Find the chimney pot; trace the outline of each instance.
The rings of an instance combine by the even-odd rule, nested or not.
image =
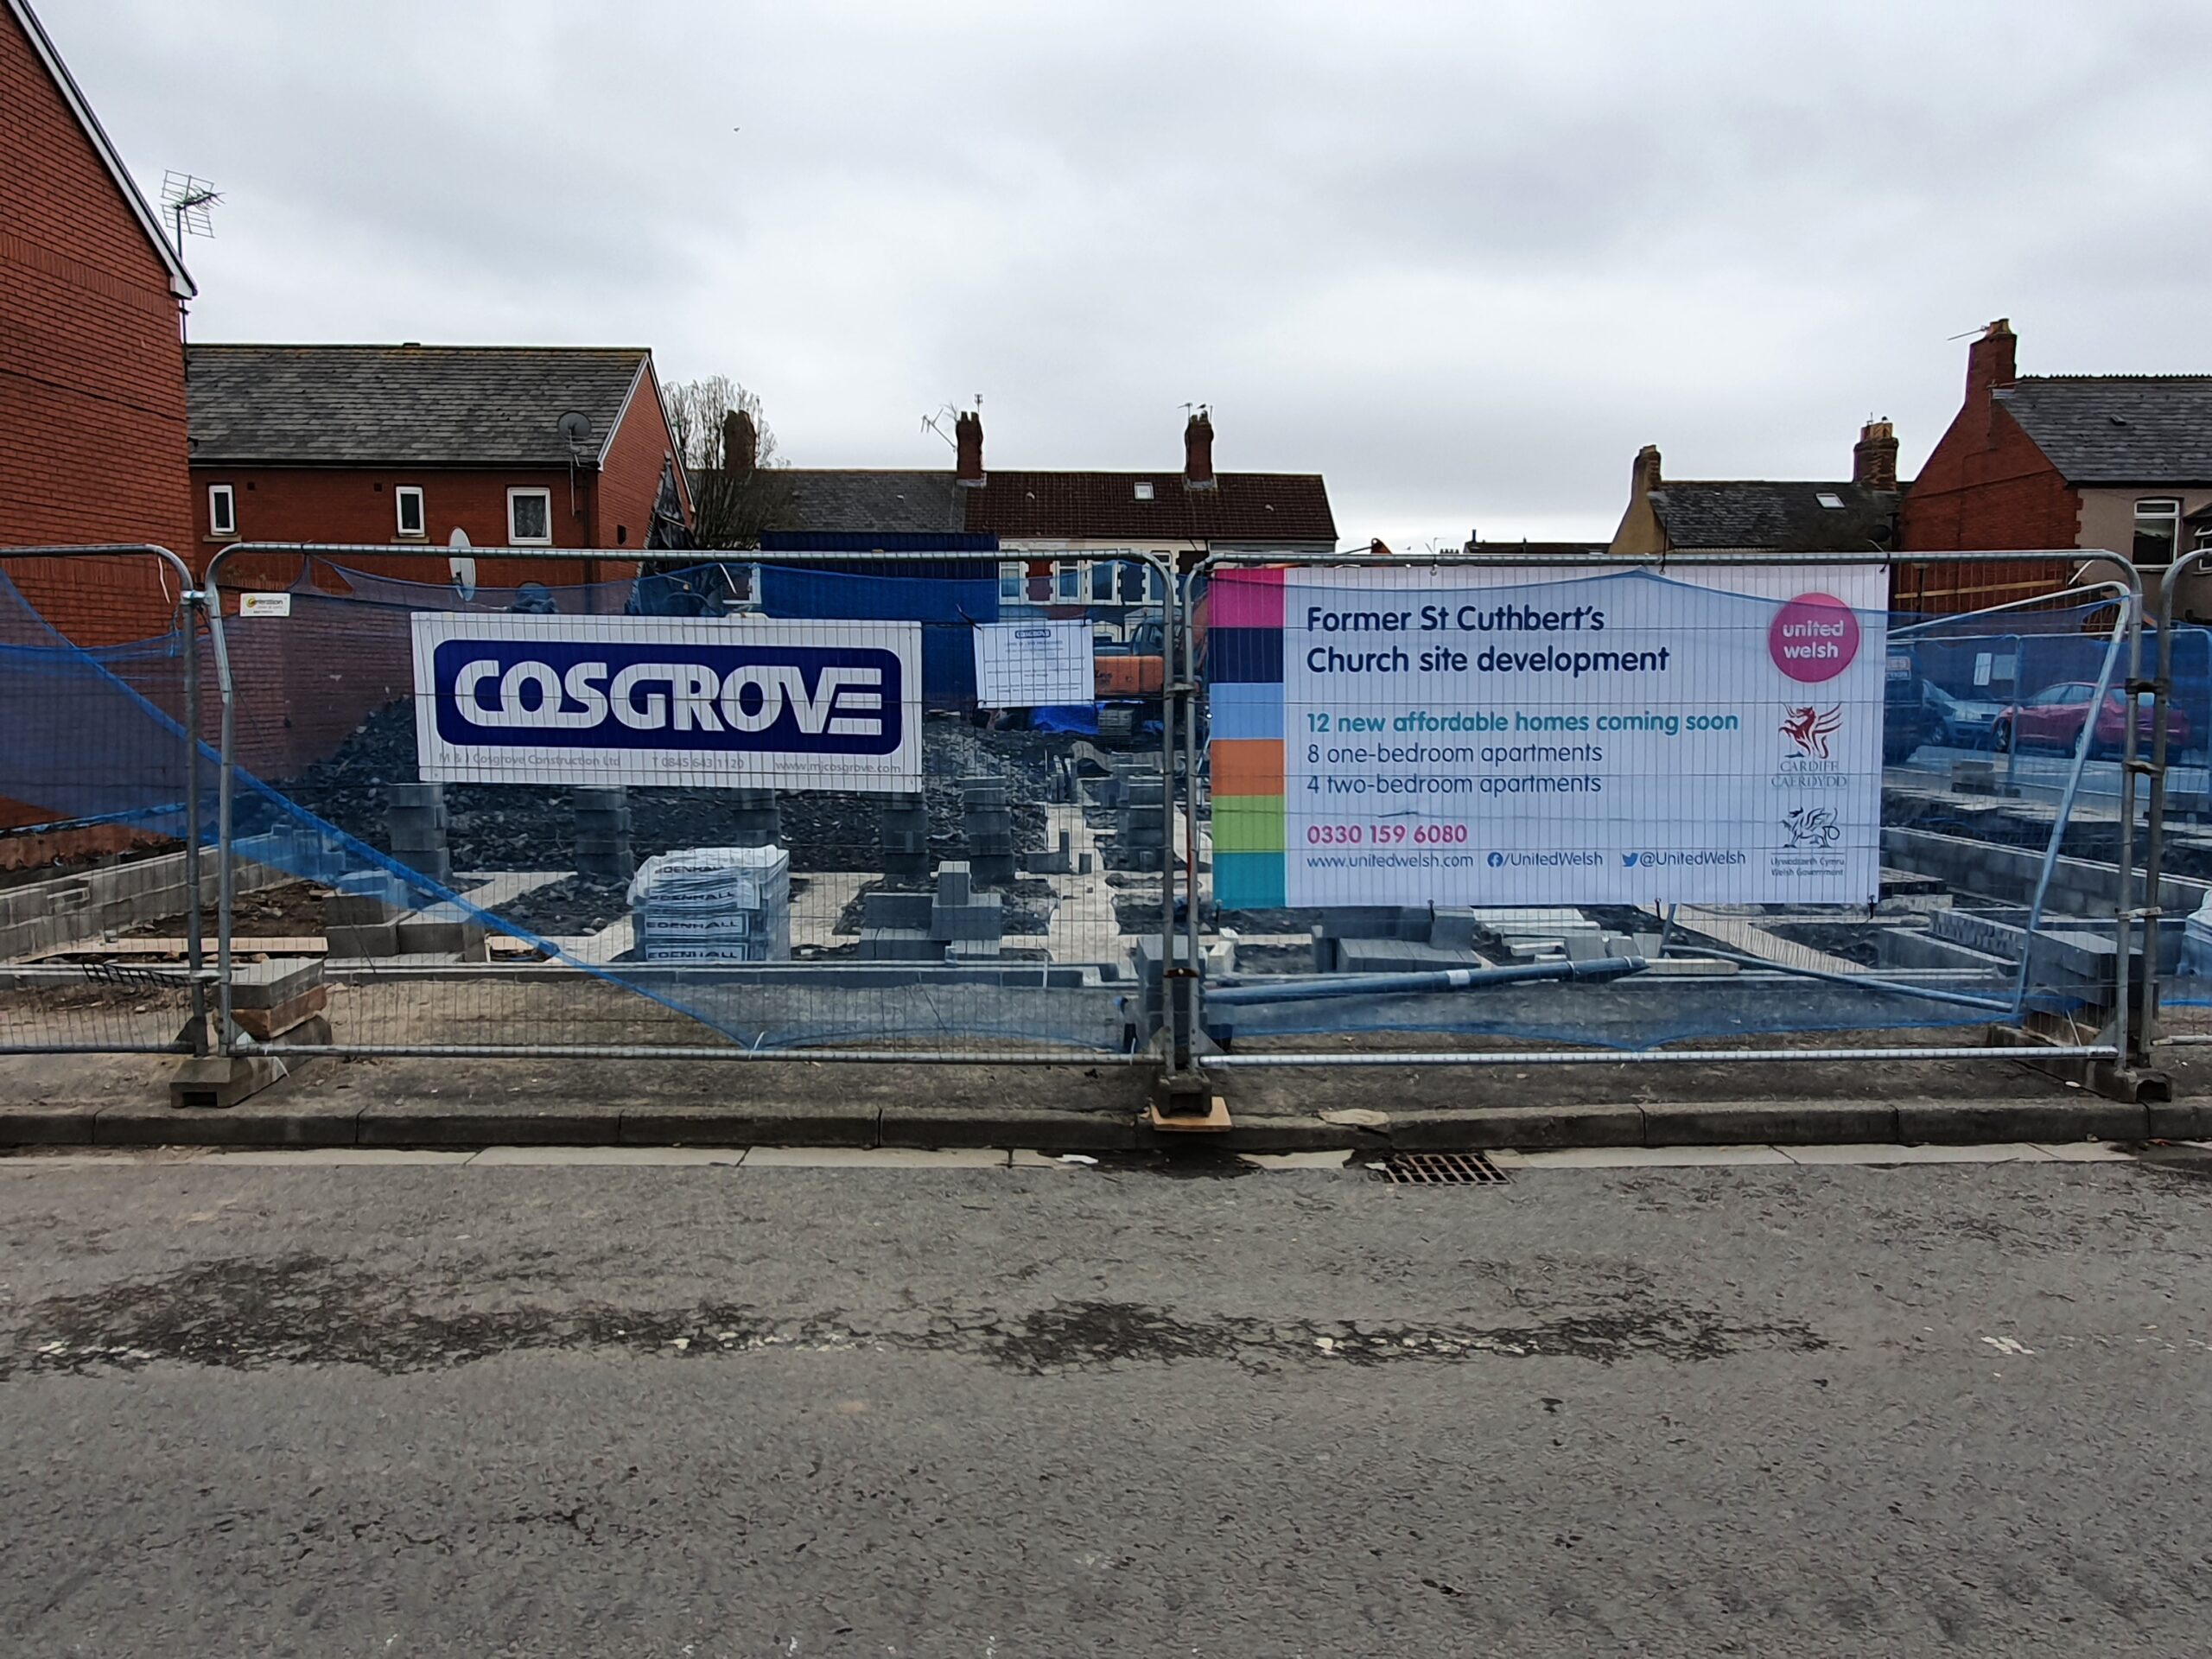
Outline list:
[[[1189,416],[1185,431],[1185,480],[1187,487],[1193,489],[1213,489],[1218,486],[1212,462],[1213,430],[1208,410],[1201,409]]]
[[[1892,424],[1887,418],[1867,421],[1853,449],[1853,482],[1859,487],[1873,491],[1893,492],[1897,488],[1897,460],[1899,446]]]
[[[982,454],[983,434],[979,411],[967,410],[957,413],[955,428],[956,448],[956,483],[963,486],[977,487],[985,483]]]

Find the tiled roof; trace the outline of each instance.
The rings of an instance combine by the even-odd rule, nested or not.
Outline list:
[[[981,487],[966,489],[966,528],[1007,537],[1123,539],[1138,544],[1153,538],[1237,543],[1336,543],[1337,532],[1324,481],[1319,474],[1220,474],[1214,489],[1191,489],[1180,473],[990,472]],[[1148,486],[1149,499],[1140,494],[1140,486]]]
[[[2069,483],[2184,486],[2212,483],[2212,375],[2024,377],[1993,390],[1993,397],[2018,422]]]
[[[595,457],[606,443],[649,353],[642,348],[502,347],[392,346],[195,345],[188,347],[189,421],[194,463],[503,465],[566,465],[572,452],[558,425],[564,414],[580,411],[592,422],[587,452]]]
[[[1810,481],[1663,481],[1649,492],[1649,499],[1673,549],[1763,549],[1793,551],[1865,551],[1872,544],[1892,546],[1900,493],[1870,491],[1854,484]],[[1840,507],[1827,506],[1818,499],[1824,494],[1842,503]]]
[[[789,468],[779,473],[791,486],[791,503],[779,517],[778,529],[828,533],[848,532],[903,533],[956,532],[964,531],[963,508],[950,470]]]

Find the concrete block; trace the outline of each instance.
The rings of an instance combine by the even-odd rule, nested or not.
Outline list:
[[[282,1002],[270,1007],[233,1007],[232,1016],[235,1024],[257,1041],[269,1042],[296,1033],[311,1020],[327,1013],[329,986],[317,982]]]
[[[314,957],[272,957],[257,962],[237,962],[232,964],[231,1002],[233,1011],[277,1007],[323,982],[324,960]]]
[[[933,896],[925,893],[899,893],[877,890],[863,896],[863,926],[870,928],[929,931]]]
[[[931,906],[929,925],[930,937],[939,941],[996,939],[1003,933],[1003,900],[998,893],[975,894],[968,905],[949,905],[940,901]]]
[[[1440,947],[1424,943],[1389,939],[1344,939],[1333,941],[1332,966],[1324,971],[1347,973],[1389,973],[1438,971],[1456,968],[1479,968],[1488,965],[1474,950]]]
[[[1427,938],[1431,945],[1449,950],[1472,950],[1477,927],[1472,908],[1440,907],[1431,912]]]
[[[954,966],[995,962],[1001,956],[1002,942],[998,937],[984,938],[963,938],[952,940],[945,945],[944,961]]]
[[[969,903],[972,887],[972,867],[966,861],[948,861],[940,865],[938,872],[936,899],[938,904],[956,906]]]
[[[429,910],[402,918],[395,925],[397,954],[443,954],[464,952],[484,939],[487,931],[484,924],[463,915]]]
[[[432,783],[406,782],[387,784],[385,788],[386,804],[390,808],[411,810],[443,809],[443,785]]]
[[[391,957],[398,953],[397,927],[394,921],[372,925],[326,925],[326,940],[330,957],[357,958]]]
[[[589,810],[624,810],[627,809],[629,798],[626,787],[591,788],[577,787],[570,791],[571,806],[580,813]]]
[[[860,935],[858,956],[863,961],[914,962],[943,962],[945,953],[944,943],[931,939],[926,931],[909,929],[863,928]]]

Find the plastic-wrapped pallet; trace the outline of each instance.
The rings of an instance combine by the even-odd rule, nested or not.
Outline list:
[[[788,852],[774,846],[692,849],[658,855],[640,865],[628,889],[638,957],[641,961],[666,963],[774,962],[790,959],[790,878]]]

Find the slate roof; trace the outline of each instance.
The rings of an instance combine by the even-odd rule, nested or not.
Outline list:
[[[1750,480],[1663,481],[1649,493],[1671,547],[1679,550],[1757,549],[1796,551],[1866,550],[1870,543],[1892,546],[1900,493],[1871,491],[1848,482]],[[1841,508],[1826,507],[1818,499],[1823,493],[1842,500]]]
[[[2212,482],[2212,375],[2025,377],[1993,389],[1993,397],[2017,421],[2069,484],[2200,486]]]
[[[966,529],[1011,537],[1126,539],[1135,544],[1152,538],[1240,543],[1316,543],[1333,547],[1338,536],[1323,478],[1318,474],[1219,474],[1213,489],[1190,489],[1179,471],[1139,473],[993,471],[981,487],[966,490]],[[1150,485],[1152,499],[1138,499],[1139,484]]]
[[[779,517],[779,528],[821,533],[858,532],[899,534],[964,531],[964,506],[950,470],[789,468],[779,474],[791,484],[791,504]]]
[[[572,452],[557,423],[569,411],[582,412],[593,422],[589,454],[603,448],[650,353],[643,348],[194,345],[187,352],[189,425],[194,464],[513,466],[566,466]]]
[[[990,472],[981,486],[960,486],[950,471],[793,468],[782,474],[792,480],[794,501],[779,527],[815,532],[906,532],[961,531],[1012,538],[1124,540],[1136,546],[1152,539],[1266,544],[1313,543],[1334,547],[1337,530],[1320,475],[1222,474],[1214,490],[1190,490],[1179,473]],[[1136,486],[1150,485],[1151,499],[1139,499]]]

